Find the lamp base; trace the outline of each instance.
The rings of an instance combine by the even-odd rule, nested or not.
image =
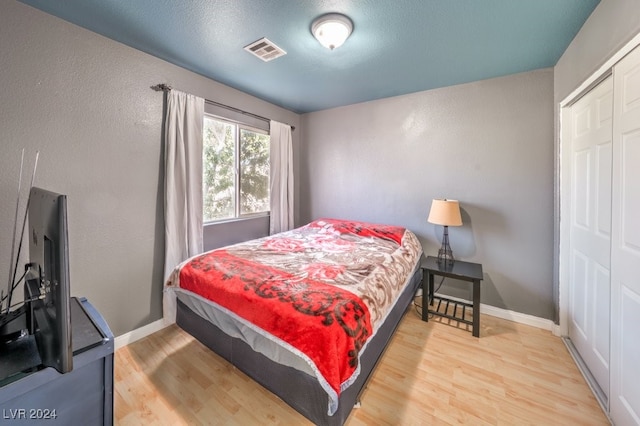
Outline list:
[[[447,249],[440,248],[438,252],[437,261],[438,265],[444,266],[446,267],[451,266],[453,265],[455,261],[454,259],[450,247],[447,251]]]
[[[446,267],[453,266],[454,262],[455,262],[449,242],[448,230],[448,226],[444,226],[444,232],[443,236],[442,245],[438,252],[437,261],[438,265]]]

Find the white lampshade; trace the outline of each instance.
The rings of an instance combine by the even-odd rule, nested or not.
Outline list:
[[[429,215],[427,220],[431,223],[446,226],[461,226],[462,224],[459,202],[457,200],[439,199],[433,199]]]
[[[330,14],[324,15],[314,21],[312,25],[312,32],[315,38],[324,46],[332,50],[342,45],[350,35],[353,29],[353,25],[350,19],[344,15],[334,13]]]

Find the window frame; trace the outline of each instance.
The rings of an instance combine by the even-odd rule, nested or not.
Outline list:
[[[204,119],[211,119],[235,126],[234,145],[234,201],[234,216],[220,219],[208,220],[204,219],[204,204],[203,207],[203,226],[205,225],[225,223],[270,216],[270,209],[262,212],[246,213],[240,214],[241,204],[241,182],[240,145],[241,143],[240,138],[241,130],[246,130],[269,136],[269,145],[270,143],[270,135],[269,131],[240,121],[220,116],[220,115],[204,112]],[[271,165],[271,159],[269,154],[269,170]],[[203,165],[203,178],[205,171]]]

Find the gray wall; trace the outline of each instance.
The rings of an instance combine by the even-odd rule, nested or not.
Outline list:
[[[587,20],[557,63],[554,70],[554,96],[556,103],[560,102],[582,83],[622,47],[636,35],[640,32],[640,0],[602,0]]]
[[[553,248],[553,69],[537,71],[359,104],[304,115],[301,154],[301,217],[304,221],[326,216],[392,223],[408,227],[418,235],[427,254],[437,254],[443,229],[426,222],[432,198],[459,199],[463,210],[463,227],[450,228],[450,241],[456,258],[483,263],[485,273],[482,294],[483,303],[552,320],[554,314],[552,275]],[[468,298],[468,291],[456,287],[447,289],[452,294]]]
[[[21,148],[26,148],[26,170],[31,171],[36,150],[41,151],[35,185],[68,195],[72,295],[87,296],[105,317],[116,336],[162,318],[161,299],[164,248],[162,202],[163,183],[161,135],[162,131],[163,95],[150,89],[153,84],[167,83],[178,89],[299,127],[300,116],[68,23],[13,0],[3,0],[0,4],[0,260],[0,287],[7,286],[15,201]],[[298,132],[294,132],[294,148],[298,141]],[[294,172],[298,170],[296,149]]]
[[[249,240],[264,237],[269,235],[269,216],[262,216],[253,218],[237,220],[231,220],[226,222],[205,224],[203,232],[203,249],[207,251]]]

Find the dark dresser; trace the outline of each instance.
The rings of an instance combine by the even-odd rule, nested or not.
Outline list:
[[[85,298],[72,298],[71,311],[73,358],[73,370],[65,374],[61,374],[53,368],[45,368],[35,372],[22,374],[9,383],[0,387],[0,424],[14,425],[45,424],[74,425],[113,425],[113,415],[114,337],[102,316]]]

